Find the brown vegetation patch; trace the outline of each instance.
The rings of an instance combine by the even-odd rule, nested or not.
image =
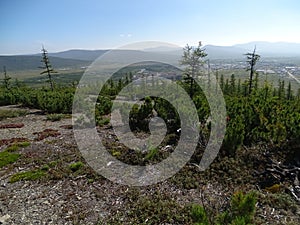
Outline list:
[[[73,129],[73,125],[69,124],[67,125],[61,125],[60,128],[67,129]]]
[[[46,129],[40,132],[35,132],[32,134],[37,135],[38,135],[38,137],[34,139],[37,141],[40,141],[48,137],[56,137],[62,134],[57,130],[51,129]]]
[[[12,138],[8,139],[1,139],[0,142],[0,146],[5,145],[7,145],[19,142],[25,142],[30,141],[26,138]]]
[[[4,124],[0,125],[0,129],[15,128],[20,128],[24,127],[24,124],[22,123],[12,123],[10,124]]]

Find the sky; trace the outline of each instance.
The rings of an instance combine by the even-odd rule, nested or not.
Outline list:
[[[90,0],[53,0],[49,1],[43,0],[0,0],[0,55],[39,53],[42,45],[50,52],[56,52],[71,49],[106,49],[115,48],[130,43],[142,41],[161,41],[183,46],[187,44],[194,45],[201,41],[205,45],[209,44],[225,46],[254,41],[287,42],[300,43],[300,0],[294,0],[211,0]]]

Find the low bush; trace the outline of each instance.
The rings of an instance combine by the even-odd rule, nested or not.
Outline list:
[[[70,170],[74,172],[78,171],[78,170],[84,166],[84,163],[80,161],[78,162],[76,162],[69,165]]]
[[[253,223],[256,206],[256,195],[253,191],[247,194],[243,194],[242,192],[237,192],[232,196],[229,209],[225,212],[221,213],[216,212],[214,216],[207,212],[203,207],[198,205],[194,205],[191,210],[191,215],[195,225],[210,225],[214,224],[219,225],[249,225]]]

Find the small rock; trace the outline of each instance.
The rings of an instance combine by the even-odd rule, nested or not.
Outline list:
[[[77,195],[76,196],[79,201],[82,200],[82,197],[81,197]]]
[[[49,201],[47,200],[43,202],[43,204],[50,205]]]
[[[1,217],[0,218],[0,224],[5,224],[5,223],[9,218],[10,220],[10,215],[7,214]]]

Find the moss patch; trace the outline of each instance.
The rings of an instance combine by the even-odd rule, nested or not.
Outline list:
[[[27,141],[23,142],[16,143],[16,144],[18,147],[23,148],[30,146],[31,143]]]
[[[39,169],[37,170],[29,171],[17,173],[12,176],[11,177],[9,181],[11,183],[17,182],[23,180],[35,180],[40,179],[40,178],[45,176],[46,174],[46,173],[43,169]]]
[[[19,159],[20,155],[20,154],[15,153],[11,153],[7,151],[2,151],[4,152],[0,152],[0,168],[12,163],[16,162]]]
[[[18,150],[19,148],[23,148],[27,147],[32,143],[28,142],[19,142],[21,143],[17,143],[13,144],[6,148],[6,151],[10,152],[14,152]]]
[[[80,160],[79,162],[76,162],[69,165],[69,168],[74,172],[78,171],[78,170],[84,166],[84,162],[83,164]]]

